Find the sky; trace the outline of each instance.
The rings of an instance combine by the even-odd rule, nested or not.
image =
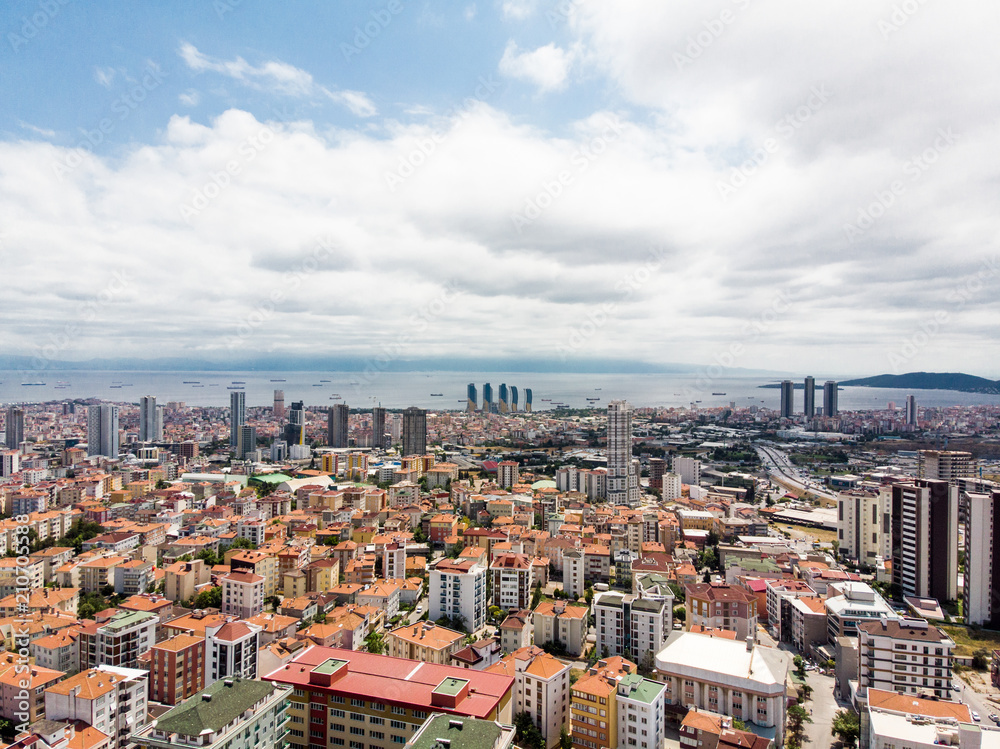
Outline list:
[[[623,360],[849,375],[957,370],[998,378],[1000,203],[998,3],[982,0],[854,0],[825,4],[772,0],[523,0],[339,2],[7,0],[0,10],[0,353],[60,360],[99,357],[246,359],[255,355],[375,358],[532,358],[567,365],[586,360]]]

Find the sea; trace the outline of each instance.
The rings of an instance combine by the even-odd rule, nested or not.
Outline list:
[[[0,370],[0,403],[30,403],[92,398],[121,403],[137,403],[142,396],[153,395],[161,405],[174,400],[192,406],[228,406],[231,391],[244,390],[247,407],[272,405],[275,389],[283,390],[286,405],[299,400],[311,408],[346,402],[352,408],[365,409],[378,405],[394,410],[413,406],[435,410],[465,410],[467,385],[474,382],[481,406],[484,382],[492,385],[494,401],[498,401],[501,382],[519,388],[518,410],[524,410],[526,388],[532,390],[534,411],[550,410],[559,403],[572,408],[603,407],[611,400],[624,399],[636,407],[700,407],[751,406],[778,408],[781,391],[760,386],[778,381],[764,376],[711,376],[694,374],[608,374],[505,372],[500,373],[437,371],[414,372],[198,371],[45,371],[26,374]],[[860,387],[841,387],[838,398],[840,410],[883,410],[891,401],[902,409],[907,395],[915,395],[919,407],[1000,405],[1000,396],[944,390],[910,390]],[[796,408],[801,408],[803,390],[795,391]],[[817,405],[822,403],[822,391],[817,391]]]

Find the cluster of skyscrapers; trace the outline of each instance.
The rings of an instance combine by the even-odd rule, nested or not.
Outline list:
[[[519,395],[517,386],[508,386],[503,382],[499,387],[499,401],[493,401],[493,390],[490,382],[483,385],[482,411],[486,413],[495,413],[504,414],[517,412],[519,408]],[[473,383],[469,383],[467,387],[467,412],[473,412],[480,410],[477,406],[477,386]],[[524,388],[524,412],[532,412],[532,392],[531,388]]]
[[[836,381],[827,381],[823,386],[823,393],[822,414],[817,414],[815,404],[815,393],[816,389],[815,378],[807,375],[804,380],[804,407],[803,414],[807,419],[819,415],[832,418],[838,414],[838,396],[839,386]],[[781,381],[780,390],[780,414],[782,418],[793,418],[795,414],[794,401],[795,384],[790,380]]]

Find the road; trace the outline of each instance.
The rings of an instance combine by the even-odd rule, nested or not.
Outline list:
[[[953,691],[952,695],[952,699],[960,701],[968,705],[971,710],[978,712],[984,725],[995,725],[989,720],[988,716],[993,713],[1000,713],[1000,705],[989,701],[986,694],[977,691],[960,679],[956,678],[954,683],[960,687],[960,691]],[[989,678],[988,672],[985,678]]]
[[[812,723],[806,723],[806,737],[811,749],[829,749],[835,740],[831,732],[833,719],[837,711],[848,706],[848,703],[839,704],[833,694],[835,677],[822,675],[815,671],[807,672],[806,682],[813,690],[810,700],[805,703],[805,707],[811,710]]]
[[[830,500],[836,500],[837,496],[823,489],[820,484],[803,476],[785,453],[771,446],[755,445],[756,450],[769,475],[777,482],[804,492],[809,492],[819,497]]]

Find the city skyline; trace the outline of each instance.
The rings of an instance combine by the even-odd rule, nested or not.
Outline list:
[[[761,6],[740,0],[720,4],[508,1],[414,6],[399,2],[271,7],[252,2],[116,8],[56,3],[51,17],[34,2],[11,1],[0,10],[8,72],[0,86],[0,252],[7,277],[3,351],[47,358],[194,356],[217,359],[309,353],[322,330],[328,352],[369,362],[417,357],[536,357],[559,366],[600,359],[631,359],[778,370],[791,368],[845,374],[951,369],[1000,376],[995,363],[997,188],[993,115],[1000,95],[981,78],[999,56],[989,31],[1000,10],[989,3],[914,4],[911,10],[856,0],[835,7]],[[179,275],[165,283],[165,258]]]

